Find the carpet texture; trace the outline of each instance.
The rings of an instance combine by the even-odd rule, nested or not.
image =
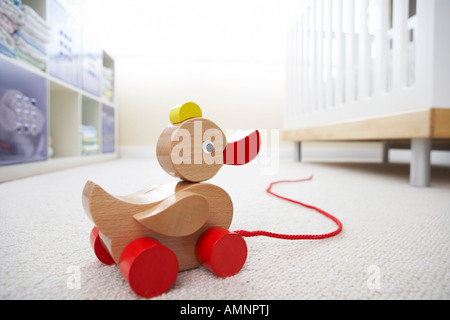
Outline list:
[[[247,261],[242,271],[232,278],[220,279],[202,267],[180,273],[173,287],[159,299],[450,299],[450,167],[433,167],[431,188],[422,189],[410,187],[408,181],[409,166],[405,164],[331,164],[295,163],[287,160],[281,161],[274,175],[262,175],[258,164],[241,167],[224,167],[210,182],[224,188],[233,199],[235,211],[231,230],[266,230],[279,233],[298,234],[328,233],[335,230],[335,224],[316,212],[276,198],[265,192],[266,187],[274,180],[304,178],[314,174],[314,181],[273,186],[274,192],[318,207],[333,214],[343,222],[343,232],[334,238],[316,241],[289,241],[258,237],[246,239],[249,252]],[[97,261],[90,247],[89,237],[93,225],[84,213],[81,202],[81,193],[86,180],[93,180],[112,194],[126,195],[153,184],[161,184],[174,180],[162,170],[155,159],[121,159],[114,161],[67,170],[6,183],[0,185],[0,299],[139,299],[131,290],[116,266],[106,266]]]

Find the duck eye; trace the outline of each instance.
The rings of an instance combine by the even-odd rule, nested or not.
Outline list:
[[[208,140],[203,143],[203,151],[206,153],[211,154],[214,150],[214,144],[210,141]]]

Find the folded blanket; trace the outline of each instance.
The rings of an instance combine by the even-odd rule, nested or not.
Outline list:
[[[81,140],[82,138],[82,143],[87,144],[93,144],[97,142],[98,140],[98,136],[96,128],[93,126],[83,125],[82,124],[80,128]]]
[[[14,34],[13,39],[14,37],[16,48],[16,54],[18,50],[19,51],[24,54],[46,65],[48,60],[46,55],[42,53],[38,50],[32,46],[30,45],[24,40],[16,34]]]
[[[98,136],[96,128],[92,126],[81,125],[80,132],[82,148],[82,154],[83,156],[95,154],[97,153],[100,147],[98,143]]]
[[[17,29],[17,25],[6,15],[4,13],[0,13],[0,27],[1,27],[6,31],[11,34]]]
[[[29,38],[33,38],[33,40],[42,46],[44,46],[48,43],[50,42],[50,33],[47,31],[40,30],[40,29],[35,27],[35,25],[28,20],[24,23],[25,24],[20,25],[19,30],[21,30],[25,32],[28,37]]]
[[[40,61],[27,54],[19,49],[16,49],[15,54],[17,58],[26,62],[29,64],[34,66],[42,71],[46,72],[45,71],[47,67],[47,63]]]
[[[102,85],[104,88],[112,90],[113,88],[113,81],[110,79],[104,79],[103,77],[102,81]]]
[[[103,66],[103,71],[102,69],[103,77],[109,79],[113,79],[113,70],[110,68]]]
[[[114,91],[111,90],[111,89],[104,87],[102,87],[102,96],[110,100],[111,102],[112,100],[112,99],[114,95]]]
[[[22,10],[24,13],[24,22],[20,26],[22,30],[24,30],[31,36],[40,42],[45,44],[49,42],[50,38],[50,28],[42,18],[30,7],[26,5],[22,5]]]
[[[46,56],[47,54],[47,52],[46,45],[41,43],[36,39],[30,36],[25,30],[21,29],[19,29],[14,35],[14,37],[19,37],[25,41],[25,42],[33,47]]]
[[[25,18],[24,13],[19,7],[19,6],[15,5],[13,1],[7,0],[0,0],[0,12],[5,14],[7,16],[16,24],[21,24],[23,23]]]
[[[13,38],[9,32],[8,32],[0,26],[0,41],[3,45],[9,49],[9,50],[14,51],[15,46],[15,42]]]
[[[113,87],[114,77],[114,73],[112,69],[111,68],[103,67],[102,78],[102,89],[101,87],[102,92],[102,96],[112,101],[112,99],[114,95]]]
[[[21,8],[25,15],[25,20],[36,25],[36,27],[47,33],[49,33],[50,29],[49,25],[46,22],[40,15],[36,13],[36,11],[27,5],[22,5]]]
[[[50,35],[45,35],[45,34],[38,31],[34,28],[28,23],[25,23],[19,27],[19,29],[25,31],[30,38],[32,38],[42,45],[44,45],[50,42]]]
[[[16,58],[16,56],[15,52],[9,49],[9,47],[5,46],[1,40],[0,41],[0,54],[6,55],[7,56],[11,58]]]

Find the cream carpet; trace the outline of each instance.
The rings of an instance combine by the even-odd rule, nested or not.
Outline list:
[[[450,299],[450,167],[432,167],[432,188],[420,189],[408,186],[408,164],[331,164],[295,163],[287,160],[282,162],[274,175],[262,175],[260,166],[256,164],[245,167],[224,167],[211,182],[223,187],[232,197],[235,207],[235,214],[231,230],[267,230],[275,232],[296,234],[327,233],[335,229],[334,223],[315,212],[281,200],[267,194],[264,189],[274,180],[304,178],[314,173],[314,181],[297,184],[276,185],[273,191],[319,207],[337,216],[344,224],[343,232],[335,238],[316,241],[289,241],[264,238],[247,238],[249,256],[245,266],[237,276],[225,279],[218,278],[202,267],[180,273],[172,289],[156,299],[423,299]],[[137,299],[121,275],[117,266],[106,266],[97,261],[90,248],[89,237],[92,226],[82,209],[81,194],[85,181],[91,179],[113,194],[125,195],[152,184],[164,183],[173,180],[159,166],[155,159],[122,159],[113,161],[37,176],[0,185],[0,299]]]

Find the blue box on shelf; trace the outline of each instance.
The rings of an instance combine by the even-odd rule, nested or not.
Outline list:
[[[0,58],[0,103],[0,166],[39,161],[44,161],[48,159],[47,109],[48,105],[47,96],[47,80],[40,76],[15,65]]]
[[[102,107],[102,153],[115,153],[115,109],[107,105],[103,104]]]
[[[80,66],[81,44],[81,27],[69,13],[61,6],[57,0],[50,0],[48,9],[51,28],[51,42],[48,48],[49,54],[49,74],[76,87],[80,87]]]
[[[81,64],[82,68],[81,77],[81,86],[83,90],[94,95],[98,97],[100,96],[101,86],[101,82],[103,59],[103,52],[101,47],[98,41],[94,38],[87,32],[82,32],[82,47]]]

